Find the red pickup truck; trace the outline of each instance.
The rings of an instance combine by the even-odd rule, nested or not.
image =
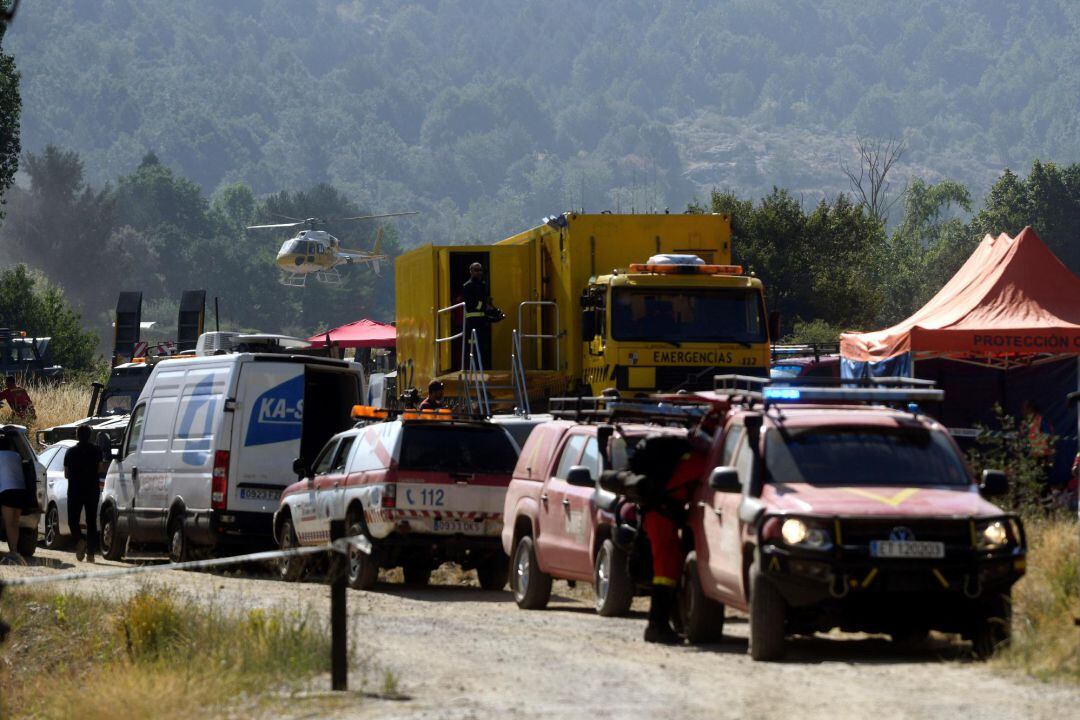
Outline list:
[[[755,661],[781,658],[787,636],[831,630],[889,633],[896,639],[920,639],[932,629],[960,633],[973,642],[976,655],[984,657],[1009,638],[1011,588],[1025,570],[1025,539],[1021,521],[985,500],[1006,492],[1004,474],[986,470],[978,483],[945,428],[913,407],[907,413],[875,403],[874,397],[894,397],[906,391],[776,387],[764,389],[762,403],[721,408],[727,418],[713,445],[708,466],[714,468],[689,506],[690,551],[686,557],[680,598],[681,624],[691,643],[717,639],[723,627],[725,605],[750,613],[750,652]]]
[[[607,508],[612,506],[616,496],[596,490],[594,480],[604,470],[625,468],[628,448],[646,435],[686,433],[683,429],[642,425],[622,425],[620,434],[609,441],[608,455],[611,467],[604,467],[595,425],[556,420],[536,426],[524,446],[505,497],[502,538],[503,547],[510,557],[510,583],[518,606],[524,609],[543,609],[549,600],[553,578],[593,583],[596,610],[603,617],[626,613],[637,590],[628,570],[627,555],[623,546],[614,539],[615,517]]]

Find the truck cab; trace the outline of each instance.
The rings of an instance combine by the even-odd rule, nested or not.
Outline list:
[[[612,387],[622,392],[693,391],[711,388],[717,373],[733,372],[745,375],[766,376],[769,365],[769,331],[760,279],[742,275],[739,266],[707,264],[696,255],[657,255],[642,264],[632,264],[625,270],[591,278],[581,297],[583,378],[594,395]]]

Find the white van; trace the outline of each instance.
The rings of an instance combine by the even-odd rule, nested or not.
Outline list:
[[[193,550],[212,550],[226,544],[254,547],[273,544],[272,521],[283,488],[295,481],[292,465],[295,457],[314,457],[329,438],[352,425],[351,409],[364,398],[363,372],[354,363],[300,355],[241,353],[160,361],[154,369],[134,407],[120,452],[109,468],[101,503],[101,551],[109,559],[120,559],[127,544],[166,545],[173,562],[191,558]]]

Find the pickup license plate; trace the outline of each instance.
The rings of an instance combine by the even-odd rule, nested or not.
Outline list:
[[[870,546],[871,555],[875,557],[888,558],[926,558],[939,559],[945,556],[944,543],[931,541],[871,541]]]
[[[472,521],[435,519],[433,522],[433,531],[438,532],[476,534],[482,534],[484,526],[482,522]]]
[[[247,488],[241,487],[239,490],[239,497],[242,499],[268,501],[279,501],[281,494],[281,490],[276,489],[258,488]]]

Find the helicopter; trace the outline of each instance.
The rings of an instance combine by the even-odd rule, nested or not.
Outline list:
[[[280,216],[293,222],[246,226],[249,230],[305,227],[299,233],[282,244],[276,256],[276,263],[282,271],[281,284],[291,287],[304,287],[308,276],[313,274],[316,280],[330,285],[340,285],[344,282],[337,268],[343,265],[370,263],[376,275],[380,274],[381,263],[390,259],[381,250],[383,231],[380,227],[372,251],[342,249],[339,239],[319,227],[327,225],[326,221],[313,217],[302,220],[285,216]],[[356,221],[418,214],[414,211],[338,218],[334,222]]]

